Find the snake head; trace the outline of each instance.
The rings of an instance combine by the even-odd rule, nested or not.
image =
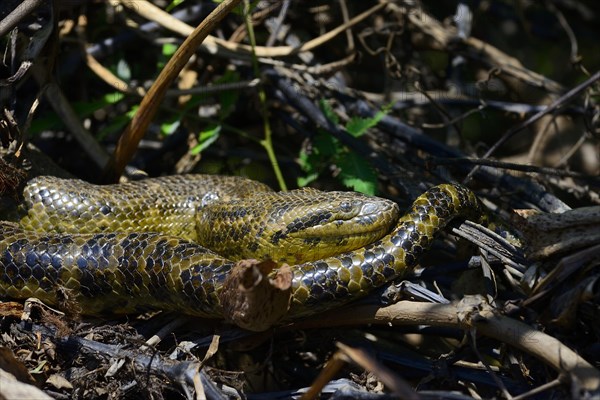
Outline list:
[[[255,194],[250,201],[240,200],[211,204],[204,208],[198,224],[198,236],[202,244],[223,255],[235,259],[251,258],[266,259],[293,264],[319,259],[362,247],[383,237],[397,221],[399,212],[397,205],[393,201],[352,192],[324,192],[307,188],[285,192]]]

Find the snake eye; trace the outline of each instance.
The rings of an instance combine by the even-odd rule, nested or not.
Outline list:
[[[340,204],[339,209],[343,212],[350,212],[352,209],[352,204],[349,202],[345,201]]]

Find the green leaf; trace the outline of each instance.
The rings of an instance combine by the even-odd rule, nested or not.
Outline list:
[[[355,137],[359,137],[363,135],[371,128],[375,126],[380,122],[383,117],[387,115],[391,109],[391,105],[386,105],[372,117],[370,118],[353,117],[346,125],[346,129],[349,133]]]
[[[235,105],[239,98],[240,94],[240,90],[226,90],[218,93],[220,107],[219,118],[221,121],[227,118],[234,110]],[[239,73],[236,71],[226,70],[225,74],[215,81],[216,84],[230,83],[239,82]]]
[[[337,115],[332,108],[330,103],[324,99],[321,99],[319,102],[321,110],[322,110],[326,118],[337,125],[339,124],[339,119]]]
[[[165,11],[168,12],[170,12],[176,7],[184,2],[186,0],[174,0],[166,7]]]
[[[307,174],[303,177],[297,177],[297,183],[299,187],[303,187],[307,185],[313,181],[318,178],[320,165],[319,157],[312,152],[308,152],[305,148],[302,148],[299,154],[298,163],[302,170]]]
[[[207,148],[218,139],[222,127],[221,125],[213,126],[199,133],[199,144],[190,150],[190,154],[196,155],[200,153]]]
[[[376,123],[373,123],[373,118],[366,118],[368,119],[358,117],[354,117],[346,124],[346,129],[351,135],[355,137],[359,137],[366,133],[370,128],[376,125]]]
[[[300,151],[298,159],[298,163],[302,169],[302,170],[306,172],[310,172],[311,167],[313,166],[311,160],[310,161],[311,154],[303,148]]]
[[[329,132],[319,131],[312,141],[313,147],[313,152],[320,157],[323,162],[330,161],[330,158],[339,153],[342,149],[342,147],[337,139],[328,133]]]
[[[126,114],[131,120],[134,117],[137,112],[139,108],[139,105],[133,105],[130,110],[126,112]]]
[[[170,120],[160,125],[161,134],[167,136],[168,136],[174,133],[180,125],[181,121],[181,116],[179,115],[173,115],[170,119]]]
[[[377,174],[366,160],[354,152],[345,152],[337,158],[337,164],[340,169],[340,173],[337,178],[347,187],[355,191],[370,195],[375,195],[377,188]]]
[[[312,141],[312,147],[309,151],[302,149],[299,155],[298,162],[301,168],[306,174],[304,177],[298,177],[297,182],[298,186],[303,187],[317,179],[323,169],[334,160],[337,154],[341,152],[343,148],[339,144],[338,140],[326,132],[320,130]]]
[[[114,93],[109,93],[104,95],[103,97],[103,101],[108,105],[109,104],[115,104],[121,101],[125,96],[122,92],[112,92]]]
[[[162,51],[158,60],[157,61],[157,66],[159,69],[163,69],[167,63],[168,61],[173,55],[176,51],[178,47],[179,46],[171,43],[167,43],[162,45]]]
[[[168,58],[172,56],[176,51],[178,47],[179,46],[171,43],[167,43],[162,45],[162,55]]]
[[[302,176],[297,178],[297,185],[300,187],[304,187],[308,185],[317,179],[319,175],[319,173],[313,173],[307,175],[303,177]]]

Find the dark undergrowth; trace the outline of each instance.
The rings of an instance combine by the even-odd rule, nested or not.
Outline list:
[[[193,29],[218,7],[211,1],[0,1],[0,37],[3,53],[0,69],[0,189],[3,217],[8,219],[26,181],[37,174],[75,177],[96,183],[112,183],[120,174],[129,179],[172,174],[199,173],[247,176],[280,190],[309,186],[324,190],[352,190],[393,199],[405,208],[428,187],[445,182],[462,183],[476,192],[502,227],[521,239],[517,247],[468,223],[457,224],[440,236],[415,271],[341,310],[275,326],[266,332],[252,333],[217,320],[200,320],[163,312],[100,320],[80,316],[76,306],[53,310],[36,302],[0,304],[0,398],[50,396],[54,398],[251,399],[306,398],[357,399],[590,398],[600,390],[600,193],[599,66],[600,8],[595,1],[558,0],[539,2],[475,1],[470,2],[400,1],[244,1],[218,23],[199,47],[189,42]],[[179,69],[169,62],[187,52]]]

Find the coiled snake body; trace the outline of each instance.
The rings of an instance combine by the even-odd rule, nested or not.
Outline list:
[[[416,264],[420,255],[428,249],[436,233],[455,217],[472,217],[478,220],[482,214],[480,202],[470,190],[457,185],[439,185],[429,190],[415,200],[410,210],[395,222],[396,206],[386,202],[374,206],[366,196],[336,192],[302,191],[288,195],[274,193],[264,185],[244,179],[191,175],[148,180],[122,186],[115,185],[107,188],[89,187],[79,181],[63,181],[61,190],[51,189],[57,183],[48,177],[35,180],[28,186],[25,203],[29,210],[20,224],[0,222],[0,299],[36,297],[50,304],[59,304],[66,294],[74,295],[84,314],[130,313],[148,309],[174,310],[192,315],[218,318],[223,315],[219,295],[224,279],[235,263],[231,258],[239,259],[248,256],[242,251],[226,258],[188,239],[196,239],[201,229],[195,229],[193,219],[204,218],[205,231],[216,230],[217,243],[225,241],[218,224],[235,225],[241,218],[251,222],[267,204],[280,204],[261,218],[275,218],[296,207],[302,208],[303,217],[297,216],[278,229],[266,233],[269,247],[246,228],[233,230],[233,241],[240,243],[239,247],[259,250],[259,257],[286,261],[293,264],[292,299],[289,316],[302,316],[326,310],[359,297],[401,275]],[[355,217],[354,207],[372,213],[367,216],[361,214],[348,226],[338,220],[323,232],[317,228],[333,211],[320,209],[326,205]],[[73,233],[73,219],[90,222],[97,233]],[[206,218],[193,213],[211,204],[227,205]],[[148,220],[146,229],[131,232],[131,219],[137,216]],[[212,188],[204,195],[194,194],[194,185],[208,181]],[[55,203],[63,203],[58,214],[42,210]],[[306,205],[296,198],[320,198],[316,205]],[[313,232],[313,236],[293,239],[298,231]],[[366,245],[364,231],[379,239]],[[308,246],[308,250],[295,249],[296,241]],[[373,215],[384,215],[384,228]],[[162,233],[171,229],[181,237]],[[153,198],[155,192],[167,193],[159,198]],[[340,238],[331,232],[337,230],[344,233]],[[230,199],[239,190],[242,198]],[[251,236],[250,241],[241,245],[245,236]],[[46,233],[50,226],[59,233]],[[305,258],[310,252],[319,259]],[[280,244],[292,237],[292,244]],[[263,222],[255,222],[260,230]]]

